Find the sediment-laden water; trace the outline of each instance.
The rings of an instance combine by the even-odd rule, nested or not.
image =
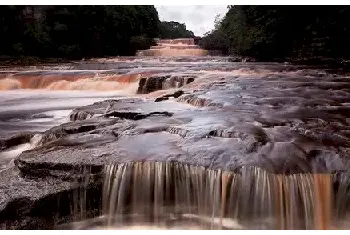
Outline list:
[[[238,173],[227,171],[209,169],[199,166],[189,165],[176,162],[132,162],[106,166],[103,186],[101,215],[96,218],[68,224],[58,228],[83,229],[346,229],[347,214],[344,209],[348,205],[348,186],[350,177],[349,173],[343,173],[340,180],[337,174],[294,174],[290,175],[272,174],[260,168],[252,167],[243,169]],[[82,203],[81,197],[77,199],[76,204]]]

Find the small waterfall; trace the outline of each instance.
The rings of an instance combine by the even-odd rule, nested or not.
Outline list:
[[[146,50],[142,50],[138,51],[136,55],[139,56],[203,56],[208,55],[208,51],[200,48],[197,44],[196,46],[193,38],[182,38],[184,39],[178,38],[180,39],[161,39],[157,41],[157,45],[156,46],[152,46],[150,49]]]
[[[345,213],[344,208],[347,204],[349,189],[343,185],[349,182],[349,177],[337,177],[333,174],[303,174],[281,175],[273,174],[256,167],[245,167],[238,173],[189,165],[176,162],[130,162],[120,164],[110,165],[105,168],[106,173],[103,188],[103,214],[107,217],[106,227],[118,227],[127,224],[140,225],[140,221],[134,218],[141,217],[154,227],[167,228],[171,225],[177,225],[181,228],[228,229],[331,229],[336,218],[341,218]],[[337,190],[333,190],[334,183],[339,185]]]
[[[145,94],[153,92],[158,90],[175,88],[179,88],[191,83],[195,80],[195,76],[181,75],[152,75],[154,76],[142,77],[139,82],[139,86],[137,92],[139,94]]]
[[[60,90],[95,90],[102,91],[121,90],[130,89],[130,85],[138,82],[143,73],[123,74],[97,74],[94,72],[86,72],[81,74],[73,72],[61,72],[59,71],[51,74],[41,73],[33,75],[29,74],[21,74],[21,73],[9,76],[10,77],[0,78],[0,90],[29,89],[37,89]],[[137,88],[132,88],[134,94]]]
[[[29,142],[20,144],[2,152],[0,150],[0,171],[5,170],[14,166],[14,162],[15,158],[21,154],[22,152],[33,149],[40,145],[42,138],[42,134],[35,134],[30,140]]]

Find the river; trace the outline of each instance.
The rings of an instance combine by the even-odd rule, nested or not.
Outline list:
[[[247,228],[322,229],[347,227],[343,220],[336,221],[347,216],[349,175],[350,129],[350,87],[349,76],[313,66],[296,66],[285,63],[230,62],[228,57],[194,55],[189,56],[149,56],[102,58],[65,64],[28,67],[3,68],[0,74],[0,134],[1,140],[0,167],[5,175],[0,185],[7,193],[0,196],[2,206],[25,196],[31,198],[45,198],[49,191],[53,195],[72,187],[68,179],[82,176],[78,167],[88,168],[91,175],[83,185],[87,189],[74,200],[75,210],[73,224],[58,222],[58,214],[63,213],[62,208],[46,227],[50,228],[63,224],[71,228],[89,228],[88,216],[93,206],[98,212],[96,228],[209,228],[238,229]],[[98,192],[93,198],[88,185],[96,171],[104,176],[98,184]],[[1,225],[10,228],[25,215],[18,215],[15,220],[9,218]],[[35,192],[35,187],[46,187],[44,192]],[[31,179],[12,173],[18,171]],[[19,184],[24,190],[16,191]]]

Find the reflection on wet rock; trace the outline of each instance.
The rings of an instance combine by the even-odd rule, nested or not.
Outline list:
[[[72,110],[69,116],[70,122],[49,128],[41,133],[40,143],[30,150],[25,151],[15,158],[14,163],[19,172],[2,176],[10,185],[1,184],[0,211],[8,227],[16,227],[17,221],[27,219],[34,227],[43,224],[50,228],[70,222],[83,222],[79,226],[90,228],[85,222],[90,221],[100,228],[132,228],[136,224],[161,228],[213,228],[234,229],[257,228],[294,229],[331,228],[344,225],[336,222],[345,221],[349,208],[349,180],[350,158],[349,137],[350,83],[346,75],[333,74],[324,68],[297,66],[274,63],[233,63],[222,57],[157,57],[118,58],[97,59],[72,66],[78,70],[106,69],[104,71],[84,72],[64,72],[70,75],[57,75],[49,82],[42,78],[50,75],[40,72],[28,80],[20,78],[18,71],[0,80],[0,85],[7,88],[76,88],[87,80],[102,81],[104,85],[99,84],[96,89],[123,90],[134,97],[117,96]],[[39,207],[44,200],[59,201],[58,196],[67,197],[66,193],[76,190],[75,180],[79,180],[79,195],[75,206],[78,214],[52,208],[46,224],[42,221],[46,214]],[[0,120],[4,123],[16,123],[27,118],[47,118],[39,115],[42,111],[29,113],[8,111],[2,113]],[[29,141],[27,136],[7,138],[1,138],[1,147],[6,150]],[[12,211],[11,203],[25,209],[26,204],[30,208],[7,218],[4,213]],[[22,185],[29,193],[27,197],[21,190],[16,197],[16,189]],[[3,102],[8,108],[13,102],[11,97]],[[38,190],[42,182],[47,193]],[[82,168],[89,170],[85,179]],[[93,87],[85,84],[84,89]],[[165,48],[158,47],[152,49],[161,50]],[[63,215],[56,215],[57,210]],[[84,207],[86,201],[90,204]]]

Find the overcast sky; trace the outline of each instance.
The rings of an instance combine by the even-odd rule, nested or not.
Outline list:
[[[216,15],[219,14],[223,17],[227,11],[227,5],[167,5],[156,5],[157,10],[161,21],[176,21],[181,23],[185,23],[187,29],[193,31],[196,36],[203,36],[203,34],[213,29],[214,27],[214,20]]]

